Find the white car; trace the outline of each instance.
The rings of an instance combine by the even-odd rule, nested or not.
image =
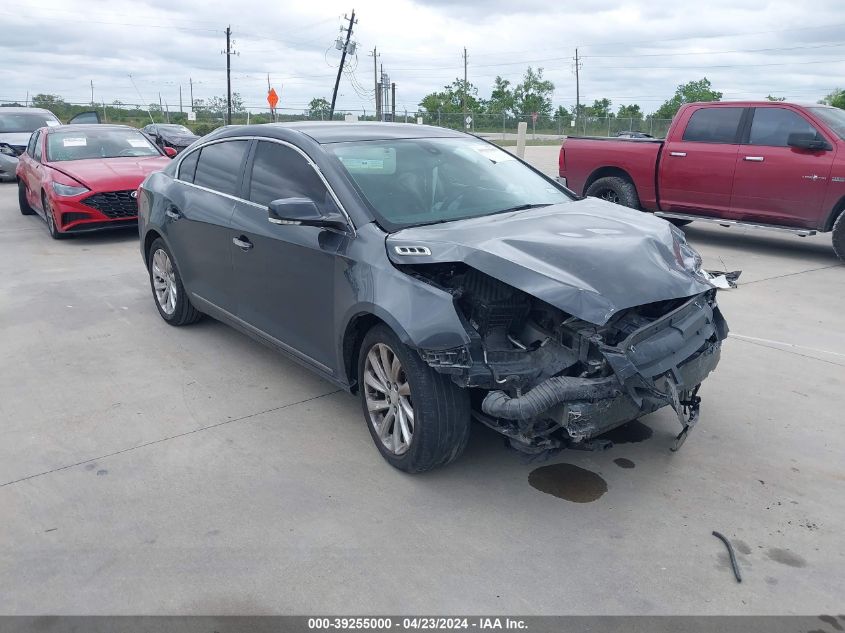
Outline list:
[[[33,131],[45,126],[56,126],[61,125],[60,121],[53,113],[46,109],[23,107],[2,107],[0,111],[0,180],[14,180],[18,161],[18,156],[24,152]]]

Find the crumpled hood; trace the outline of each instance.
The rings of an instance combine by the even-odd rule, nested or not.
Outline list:
[[[49,166],[72,177],[91,189],[115,190],[127,190],[137,188],[147,175],[153,172],[162,170],[171,163],[171,159],[164,156],[149,156],[145,157],[119,157],[113,158],[50,162]]]
[[[175,146],[186,147],[201,137],[194,135],[175,134],[165,131],[160,131],[159,136],[167,142]]]
[[[693,296],[713,287],[703,278],[684,269],[680,252],[684,235],[666,221],[651,215],[593,198],[530,210],[399,230],[387,238],[388,255],[395,264],[421,264],[439,262],[462,262],[583,320],[602,326],[618,311],[631,307],[669,299]],[[430,248],[431,255],[398,255],[396,246],[421,246]]]
[[[0,132],[0,142],[15,146],[26,146],[31,138],[31,132]]]

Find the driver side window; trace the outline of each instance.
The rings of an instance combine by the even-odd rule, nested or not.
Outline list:
[[[34,136],[36,137],[34,141],[33,153],[32,155],[35,161],[41,162],[42,158],[42,147],[41,138],[42,136],[39,130]]]
[[[26,152],[30,157],[34,157],[35,149],[35,145],[36,147],[40,134],[40,130],[36,130],[31,136],[27,146]]]

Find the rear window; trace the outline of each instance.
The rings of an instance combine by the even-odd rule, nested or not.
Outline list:
[[[248,141],[239,140],[215,143],[202,148],[196,168],[194,180],[194,184],[225,194],[236,195],[243,161],[248,145]]]
[[[723,143],[732,144],[736,142],[737,132],[744,108],[735,107],[711,107],[696,110],[690,118],[683,135],[683,141],[714,143]]]
[[[51,114],[43,113],[5,113],[0,110],[0,133],[30,133],[39,128],[46,126],[57,126],[61,124],[56,117]]]

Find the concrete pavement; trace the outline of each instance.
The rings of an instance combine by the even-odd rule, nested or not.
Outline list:
[[[41,219],[18,214],[15,185],[0,185],[0,507],[0,614],[518,613],[523,614],[840,614],[845,576],[842,413],[845,389],[845,270],[832,253],[829,236],[803,238],[694,225],[686,232],[710,268],[742,269],[741,286],[719,298],[734,335],[725,344],[722,363],[703,388],[702,420],[679,453],[668,451],[678,423],[666,409],[642,420],[653,431],[603,453],[565,452],[544,463],[527,463],[489,430],[476,425],[464,458],[447,468],[421,476],[405,476],[381,460],[364,425],[358,401],[222,324],[207,319],[188,328],[170,328],[157,316],[133,232],[52,241]],[[592,502],[574,503],[529,486],[529,474],[538,467],[566,463],[590,472],[572,488],[602,479],[608,490]],[[714,529],[728,535],[737,550],[745,582],[733,581],[724,546],[710,534]],[[557,148],[528,147],[527,158],[553,174]]]

